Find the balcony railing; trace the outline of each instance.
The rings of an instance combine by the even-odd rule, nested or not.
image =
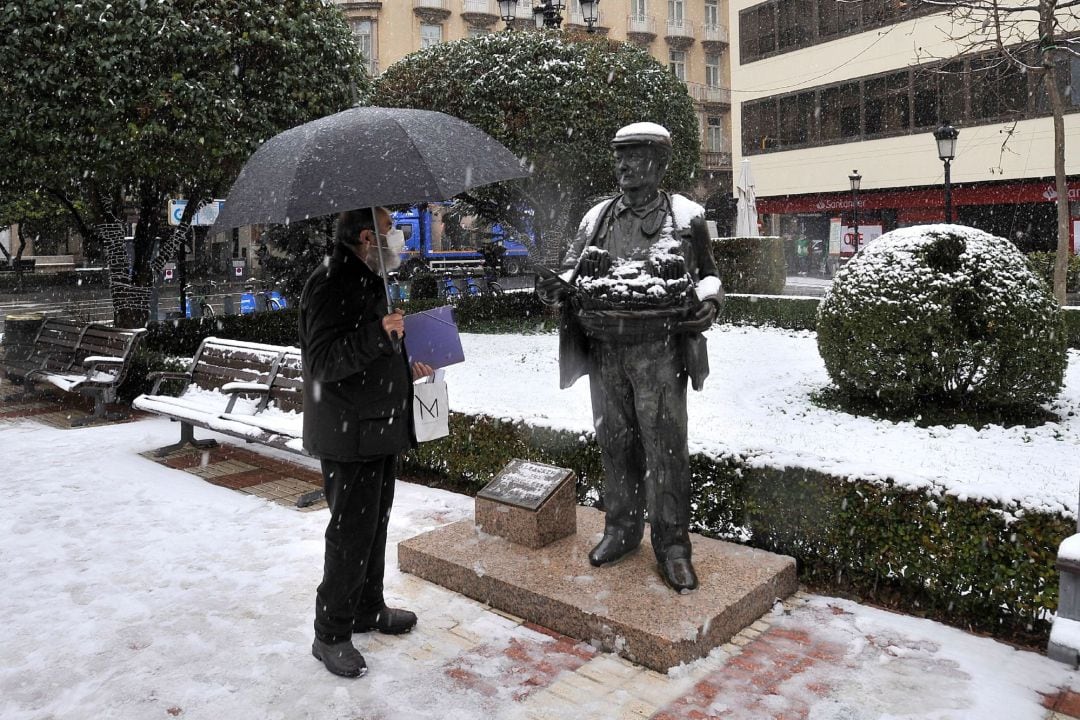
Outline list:
[[[727,44],[729,43],[727,26],[717,25],[704,24],[702,28],[701,40],[705,42],[715,42]]]
[[[700,83],[687,82],[686,85],[688,92],[694,101],[701,103],[712,103],[730,105],[731,101],[731,93],[729,88],[712,86],[707,85]]]
[[[666,24],[666,37],[682,37],[693,38],[694,35],[692,22],[684,18],[677,19],[669,18]]]
[[[462,0],[462,13],[471,13],[493,15],[499,15],[496,0]]]
[[[428,9],[449,10],[449,0],[414,0],[414,8],[421,9]]]
[[[638,15],[630,15],[627,19],[627,32],[632,33],[648,33],[656,35],[656,24],[654,16]]]
[[[567,17],[567,23],[574,25],[585,26],[586,23],[583,15],[579,9],[571,9]],[[602,14],[600,10],[596,10],[596,20],[593,26],[602,26]]]
[[[516,17],[519,19],[524,19],[533,20],[533,2],[523,2],[519,0],[516,7]]]
[[[701,154],[701,164],[704,169],[709,170],[731,168],[732,164],[732,153],[729,151],[703,151]]]

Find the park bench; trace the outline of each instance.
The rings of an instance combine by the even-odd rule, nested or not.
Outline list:
[[[167,417],[182,424],[180,442],[155,450],[159,457],[189,445],[202,448],[217,446],[216,440],[195,440],[193,428],[198,427],[302,455],[302,368],[300,352],[297,348],[209,337],[203,340],[185,372],[153,372],[147,377],[155,382],[150,392],[136,398],[132,405],[138,409]],[[161,387],[166,382],[178,382],[181,386],[178,395],[162,394]]]
[[[37,384],[46,383],[62,391],[81,394],[95,399],[93,416],[72,421],[73,426],[86,424],[96,419],[121,417],[106,412],[106,405],[116,401],[116,392],[128,373],[144,329],[120,329],[94,323],[84,324],[58,318],[45,318],[29,345],[8,346],[0,366],[9,381],[23,386],[23,392],[15,397],[26,396],[33,392]]]

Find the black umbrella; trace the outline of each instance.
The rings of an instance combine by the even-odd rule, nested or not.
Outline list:
[[[354,108],[292,128],[266,141],[247,161],[231,189],[213,228],[218,231],[243,225],[293,222],[359,208],[449,199],[470,188],[529,175],[516,156],[497,141],[469,123],[439,112],[410,109],[364,107]]]

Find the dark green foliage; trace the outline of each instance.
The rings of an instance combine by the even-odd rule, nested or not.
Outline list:
[[[262,268],[275,287],[288,297],[299,298],[310,275],[327,256],[333,245],[333,219],[320,218],[313,220],[297,222],[286,225],[273,225],[268,227],[259,238],[258,258]]]
[[[147,349],[142,345],[132,359],[128,374],[117,390],[118,403],[129,404],[139,395],[150,392],[154,383],[147,377],[149,373],[157,371],[172,371],[181,372],[187,370],[188,362],[187,358],[177,358],[166,353]]]
[[[818,347],[831,378],[841,392],[853,398],[866,398],[880,407],[914,413],[928,405],[966,410],[1037,405],[1055,396],[1062,385],[1067,359],[1065,326],[1060,309],[1039,278],[1028,269],[1021,254],[1009,242],[974,229],[951,226],[953,230],[907,228],[891,232],[865,248],[837,273],[831,289],[822,302],[818,322]]]
[[[56,287],[95,286],[101,286],[107,284],[107,277],[105,271],[83,272],[70,271],[50,272],[36,272],[22,273],[21,284],[15,272],[0,272],[0,292],[12,291],[18,288],[25,291]]]
[[[753,546],[796,557],[801,581],[822,592],[855,595],[867,601],[984,632],[1006,640],[1044,646],[1049,631],[1048,614],[1057,607],[1059,579],[1054,565],[1058,543],[1074,532],[1074,520],[1058,514],[1040,513],[899,488],[891,484],[841,478],[801,468],[764,468],[734,456],[717,460],[697,454],[691,457],[694,530],[713,537],[747,540]],[[572,469],[579,475],[578,496],[583,503],[594,504],[603,479],[600,457],[592,435],[535,428],[522,423],[452,414],[450,437],[423,445],[405,456],[405,473],[414,478],[474,495],[512,458],[521,457]]]
[[[216,318],[184,319],[150,323],[143,341],[143,349],[181,357],[192,357],[203,339],[211,336],[216,337],[277,345],[297,346],[298,342],[298,308],[289,308],[284,310],[243,315],[224,315]]]
[[[1070,306],[1062,307],[1062,314],[1068,339],[1068,346],[1071,348],[1080,348],[1080,307]]]
[[[1055,258],[1055,252],[1029,252],[1025,256],[1028,266],[1033,272],[1045,281],[1048,287],[1052,287]],[[1066,291],[1071,294],[1080,291],[1080,256],[1070,254],[1066,274]]]
[[[376,81],[375,97],[377,105],[437,110],[459,117],[486,131],[528,162],[533,174],[528,180],[478,189],[468,197],[475,210],[487,218],[521,225],[520,207],[535,210],[531,220],[539,245],[551,230],[558,237],[568,237],[597,196],[616,191],[609,142],[620,127],[633,122],[650,121],[664,125],[672,134],[674,157],[664,182],[674,191],[694,186],[699,154],[699,132],[694,107],[684,84],[645,50],[598,35],[578,36],[549,33],[500,32],[433,46],[410,55],[389,67]]]
[[[739,325],[766,326],[795,330],[814,330],[817,322],[817,312],[820,301],[815,298],[748,295],[730,294],[725,296],[717,321],[722,324],[727,323]]]
[[[418,272],[412,277],[410,289],[410,300],[433,300],[439,297],[438,279],[435,274],[428,272]]]
[[[532,293],[506,293],[494,296],[465,296],[454,302],[454,317],[461,332],[482,333],[535,333],[555,329],[557,321],[555,314]],[[443,300],[411,299],[399,307],[407,314],[445,305]]]
[[[783,291],[786,280],[786,262],[783,239],[779,237],[734,237],[720,239],[713,242],[713,252],[725,291],[736,293],[777,294]]]

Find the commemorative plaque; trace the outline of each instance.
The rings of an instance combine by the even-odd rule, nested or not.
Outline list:
[[[531,548],[539,548],[576,532],[576,476],[570,469],[515,458],[505,467],[476,495],[475,516],[477,526],[484,531]]]

